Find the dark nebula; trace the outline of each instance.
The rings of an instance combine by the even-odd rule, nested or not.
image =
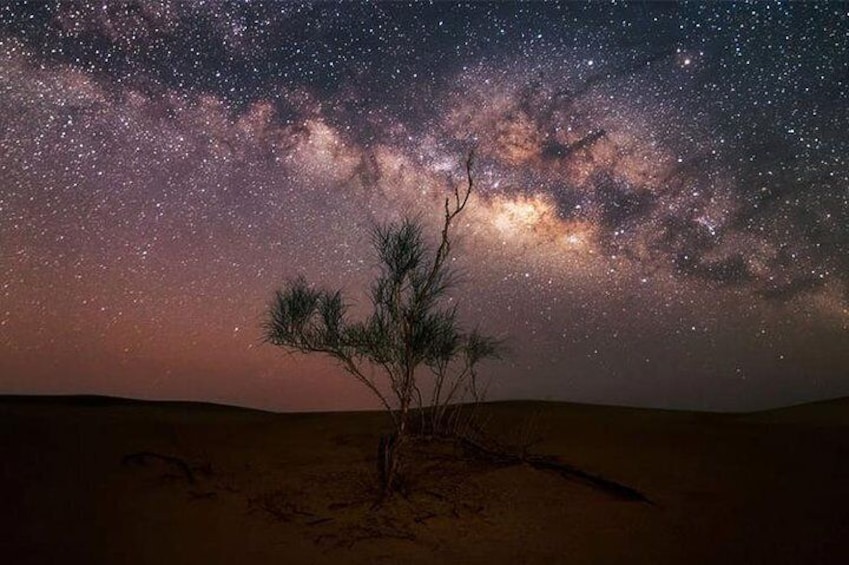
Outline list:
[[[368,304],[363,291],[374,266],[367,233],[373,224],[417,213],[436,230],[443,197],[464,178],[463,159],[474,148],[477,193],[458,227],[455,263],[464,283],[454,292],[467,321],[509,339],[510,360],[489,366],[490,398],[523,397],[699,409],[750,409],[849,394],[849,8],[846,3],[566,4],[545,3],[314,3],[125,0],[111,1],[4,2],[0,12],[0,392],[91,393],[210,400],[278,409],[373,408],[367,393],[326,360],[289,356],[261,343],[260,321],[274,287],[299,274],[328,286],[344,288],[356,312]]]

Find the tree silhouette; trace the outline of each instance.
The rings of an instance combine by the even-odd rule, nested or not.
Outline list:
[[[390,494],[394,487],[404,445],[411,431],[412,412],[417,408],[421,416],[422,432],[445,434],[450,405],[470,396],[476,402],[481,396],[476,371],[479,361],[500,356],[500,342],[476,330],[464,331],[458,322],[456,306],[445,306],[446,293],[457,281],[447,261],[451,248],[451,226],[468,202],[474,186],[472,171],[473,154],[465,162],[467,182],[464,190],[455,187],[453,198],[446,198],[439,246],[435,250],[426,243],[421,222],[410,218],[376,227],[372,233],[372,243],[378,258],[379,272],[369,288],[373,312],[362,321],[349,321],[341,292],[314,288],[302,277],[295,279],[276,292],[265,325],[265,340],[285,349],[302,353],[322,353],[334,359],[378,398],[391,417],[395,433],[381,440],[378,464],[384,496]],[[429,385],[430,395],[427,410],[423,392]]]

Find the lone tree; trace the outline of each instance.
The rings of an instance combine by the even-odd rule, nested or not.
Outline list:
[[[302,277],[292,280],[275,293],[264,329],[266,341],[288,350],[303,353],[322,353],[334,359],[351,375],[367,387],[380,401],[391,417],[395,433],[380,440],[378,467],[384,496],[391,493],[395,483],[404,446],[411,432],[412,414],[418,409],[422,433],[445,434],[447,429],[450,405],[470,396],[475,402],[481,398],[476,369],[480,361],[500,356],[500,343],[476,330],[466,331],[458,323],[456,306],[445,306],[446,293],[457,281],[447,261],[451,248],[451,230],[453,222],[466,206],[474,186],[472,172],[473,156],[469,155],[465,163],[467,183],[464,190],[455,187],[453,198],[446,198],[440,242],[435,250],[426,243],[421,222],[410,218],[376,227],[372,233],[372,242],[379,261],[379,272],[369,288],[373,312],[360,322],[347,319],[347,307],[340,292],[314,288]],[[427,410],[424,396],[428,391],[430,395]]]

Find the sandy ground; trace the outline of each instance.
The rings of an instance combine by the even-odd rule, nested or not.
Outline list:
[[[458,449],[442,443],[419,447],[412,457],[408,493],[378,507],[374,506],[374,459],[378,437],[387,423],[383,413],[277,414],[197,404],[128,402],[98,399],[0,398],[0,559],[5,563],[247,563],[442,563],[571,563],[788,563],[849,564],[849,401],[844,400],[747,415],[700,414],[534,402],[500,403],[485,407],[486,428],[507,443],[550,456],[641,491],[652,503],[624,501],[580,482],[526,465],[500,466],[460,457]]]

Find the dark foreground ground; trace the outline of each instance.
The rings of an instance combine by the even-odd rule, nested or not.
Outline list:
[[[428,563],[544,563],[648,563],[849,564],[849,401],[843,400],[746,415],[701,414],[532,402],[502,403],[486,406],[482,417],[490,433],[533,454],[543,454],[641,491],[652,503],[623,500],[591,485],[525,464],[501,466],[464,457],[451,445],[432,444],[409,477],[409,492],[377,508],[373,503],[375,447],[386,420],[383,414],[275,414],[199,404],[151,403],[89,398],[0,398],[0,562],[21,565],[28,563],[246,563]]]

